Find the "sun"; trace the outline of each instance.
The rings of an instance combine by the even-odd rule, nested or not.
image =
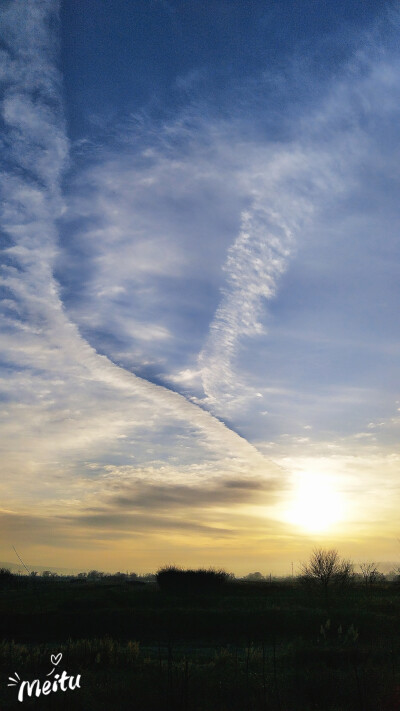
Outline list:
[[[305,531],[312,533],[322,533],[331,529],[344,520],[345,506],[343,496],[336,488],[332,478],[322,474],[312,473],[302,473],[295,487],[292,499],[286,512],[285,518],[288,522],[301,527]]]

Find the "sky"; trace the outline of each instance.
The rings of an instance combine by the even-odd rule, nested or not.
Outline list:
[[[165,564],[222,567],[235,573],[290,574],[292,561],[296,571],[314,547],[333,547],[356,562],[374,560],[388,569],[400,560],[398,513],[400,501],[399,225],[400,52],[398,45],[400,14],[394,3],[374,0],[249,0],[132,0],[1,0],[0,78],[1,126],[0,559],[12,560],[13,545],[28,566],[149,572]]]

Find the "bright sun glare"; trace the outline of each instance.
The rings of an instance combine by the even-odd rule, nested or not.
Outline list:
[[[302,528],[309,533],[315,533],[327,531],[344,519],[344,503],[343,496],[336,490],[333,480],[317,473],[303,473],[293,493],[293,497],[285,516],[287,521]]]

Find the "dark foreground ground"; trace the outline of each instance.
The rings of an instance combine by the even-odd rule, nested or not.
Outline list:
[[[19,578],[0,589],[0,709],[74,709],[84,711],[271,711],[400,711],[400,590],[393,583],[374,588],[354,587],[344,591],[334,591],[327,597],[320,592],[306,589],[296,584],[250,583],[228,583],[224,590],[213,594],[170,594],[160,591],[156,584],[144,584],[28,579]],[[63,658],[55,670],[81,677],[81,689],[53,692],[17,702],[18,686],[7,688],[8,677],[17,674],[21,680],[45,680],[53,667],[49,655],[62,652]]]

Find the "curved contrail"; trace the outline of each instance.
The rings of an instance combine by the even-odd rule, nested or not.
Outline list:
[[[82,338],[76,325],[67,318],[53,272],[53,263],[56,255],[57,233],[56,219],[60,216],[64,208],[61,190],[62,177],[68,162],[68,145],[60,96],[61,78],[54,64],[57,48],[55,39],[48,29],[49,20],[58,19],[59,5],[58,0],[27,0],[23,3],[13,0],[4,13],[3,34],[5,43],[12,43],[13,53],[5,51],[2,57],[4,65],[2,115],[8,130],[9,141],[6,147],[7,162],[3,172],[3,228],[12,242],[5,250],[5,256],[14,263],[5,266],[1,283],[17,298],[19,307],[42,332],[53,347],[61,347],[64,353],[84,367],[91,379],[95,379],[155,402],[179,420],[188,421],[200,431],[209,447],[221,447],[221,440],[231,456],[265,468],[267,462],[255,447],[209,413],[179,394],[162,386],[154,384],[114,364],[105,355],[99,355],[91,345]]]

